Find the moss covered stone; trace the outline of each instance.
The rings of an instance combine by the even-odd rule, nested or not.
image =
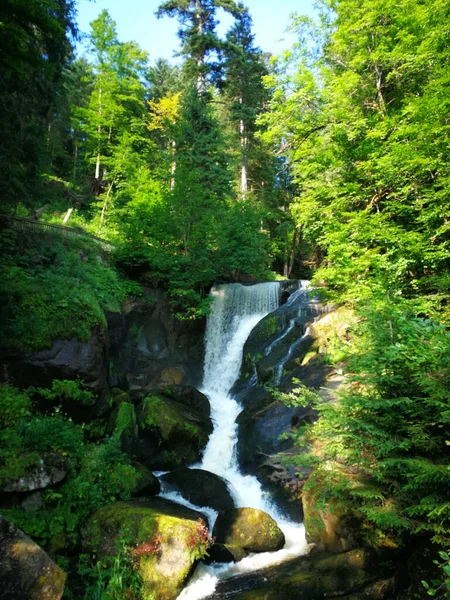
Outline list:
[[[124,402],[119,404],[117,408],[113,411],[108,424],[108,431],[115,436],[119,436],[126,430],[130,430],[134,432],[136,429],[136,416],[133,404],[128,402]]]
[[[217,543],[229,551],[235,560],[240,560],[248,553],[266,552],[279,550],[284,546],[285,538],[275,521],[266,512],[252,508],[238,508],[221,512],[216,522],[213,533]]]
[[[0,595],[3,600],[60,600],[64,591],[66,575],[49,557],[40,547],[15,526],[0,516],[0,579],[1,585]]]
[[[329,556],[317,553],[307,557],[303,557],[262,571],[253,583],[254,589],[234,596],[234,600],[324,600],[328,598],[340,598],[344,597],[350,600],[376,600],[384,598],[394,599],[395,595],[382,596],[383,589],[388,590],[392,594],[393,589],[391,580],[377,581],[380,576],[384,576],[386,569],[374,563],[374,557],[363,550],[359,549],[337,555]]]
[[[172,469],[198,461],[213,429],[212,422],[209,416],[191,406],[186,405],[160,394],[152,394],[143,400],[138,408],[137,417],[140,438],[147,449],[151,448],[144,463],[151,469],[166,470]]]
[[[96,512],[89,521],[84,533],[84,544],[86,548],[97,552],[99,557],[114,554],[117,540],[123,539],[138,550],[140,574],[142,578],[142,594],[151,593],[159,600],[175,600],[196,563],[196,547],[199,536],[199,519],[204,518],[201,514],[171,502],[158,498],[149,500],[117,503],[103,508]]]

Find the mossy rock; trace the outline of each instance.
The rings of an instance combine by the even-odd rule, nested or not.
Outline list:
[[[302,499],[304,515],[304,521],[307,541],[328,552],[337,553],[344,552],[360,546],[361,522],[330,502],[327,507],[319,506],[313,490],[307,488],[303,490]]]
[[[212,532],[217,544],[224,546],[236,560],[240,560],[247,554],[252,553],[278,551],[285,545],[285,536],[272,517],[263,511],[252,508],[238,508],[220,512]]]
[[[142,578],[142,595],[153,593],[158,600],[175,600],[195,566],[197,556],[196,545],[199,529],[199,519],[204,519],[202,514],[166,500],[155,498],[139,501],[121,502],[102,508],[91,517],[83,533],[85,549],[95,551],[100,558],[105,556],[114,554],[116,541],[121,538],[129,540],[131,546],[143,547],[144,543],[154,547],[156,541],[159,548],[154,552],[141,554],[139,561],[139,571]]]
[[[136,486],[132,493],[133,497],[146,496],[153,496],[159,494],[161,490],[159,479],[145,466],[135,461],[131,461],[133,468],[137,471],[138,475]]]
[[[123,402],[118,405],[111,415],[108,422],[107,433],[119,437],[126,430],[136,431],[136,423],[137,425],[135,410],[133,404],[129,402]]]
[[[4,600],[60,600],[64,591],[66,575],[49,557],[41,548],[20,530],[0,515],[0,576],[1,586],[0,597]]]
[[[112,405],[113,407],[117,407],[121,405],[123,403],[130,403],[130,396],[128,393],[117,388],[113,388],[110,393],[111,393]],[[115,392],[113,395],[113,391]]]
[[[154,470],[170,470],[196,462],[200,459],[213,428],[210,417],[191,407],[161,395],[153,394],[143,400],[137,411],[137,418],[139,437],[146,454],[145,465]]]
[[[391,580],[376,581],[385,575],[386,569],[374,562],[374,556],[361,549],[356,549],[346,553],[330,556],[319,553],[299,558],[277,566],[266,569],[255,575],[252,585],[253,589],[231,596],[236,600],[300,600],[324,600],[330,598],[345,598],[349,600],[371,600],[386,599],[394,600],[395,595],[380,595],[383,589],[393,590]],[[217,597],[221,597],[219,585]]]
[[[207,397],[193,386],[181,385],[166,385],[159,392],[159,394],[189,407],[193,408],[203,414],[209,416],[211,411],[210,407],[210,403]]]

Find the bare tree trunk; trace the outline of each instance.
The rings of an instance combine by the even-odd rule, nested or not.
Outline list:
[[[171,171],[170,190],[173,191],[175,187],[175,183],[176,163],[175,155],[176,151],[176,141],[172,140],[170,144],[171,146],[171,154],[172,156]]]
[[[205,92],[206,82],[204,73],[205,53],[202,49],[196,61],[198,73],[197,76],[197,90],[200,96]],[[197,32],[200,37],[203,33],[204,27],[202,17],[202,7],[201,0],[196,0],[196,10]]]
[[[288,280],[290,276],[293,268],[296,247],[297,245],[297,231],[295,228],[293,235],[290,251],[286,252],[285,261],[283,272],[283,276]]]
[[[242,197],[246,197],[245,196],[248,190],[248,158],[247,154],[248,142],[248,138],[246,134],[246,129],[244,120],[240,118],[239,127],[240,134],[241,152],[241,191]],[[242,105],[243,103],[243,98],[241,93],[238,101]]]
[[[75,140],[74,150],[73,167],[73,184],[75,187],[76,180],[77,164],[78,156],[78,152],[79,150],[78,145]]]
[[[99,91],[98,110],[99,120],[97,132],[98,132],[97,153],[96,167],[95,172],[95,178],[97,182],[100,180],[100,167],[101,145],[101,137],[102,129],[100,120],[102,113],[102,89],[100,86]]]
[[[380,109],[383,115],[386,115],[386,104],[383,96],[382,89],[382,73],[378,65],[376,63],[375,66],[376,85],[378,100],[380,108]]]
[[[108,188],[104,203],[103,204],[100,221],[98,231],[98,235],[100,234],[103,224],[105,216],[109,198],[112,190],[113,184],[115,182],[111,182]]]
[[[67,211],[65,216],[63,220],[63,225],[64,225],[68,222],[73,211],[73,208],[69,208]]]

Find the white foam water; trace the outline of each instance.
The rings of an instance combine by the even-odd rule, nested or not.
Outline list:
[[[239,374],[244,344],[255,325],[265,316],[279,306],[279,283],[272,282],[248,286],[233,284],[215,287],[211,293],[214,299],[211,312],[207,320],[205,361],[202,390],[209,398],[214,429],[204,453],[202,462],[194,467],[207,470],[224,478],[228,481],[237,507],[250,507],[260,509],[268,513],[276,520],[286,537],[285,547],[277,552],[250,555],[238,563],[205,565],[200,564],[189,584],[179,596],[177,600],[199,600],[213,593],[219,580],[279,563],[289,558],[306,553],[308,548],[305,537],[303,524],[288,522],[272,504],[256,478],[240,472],[236,455],[237,427],[236,418],[243,409],[229,393]],[[194,507],[177,494],[163,495],[205,513],[205,508]],[[215,514],[208,514],[211,527]]]

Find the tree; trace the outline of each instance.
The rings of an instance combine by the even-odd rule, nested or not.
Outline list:
[[[171,65],[167,59],[158,58],[153,66],[149,67],[146,77],[150,87],[149,92],[150,100],[156,101],[171,94],[175,94],[181,91],[182,86],[181,81],[181,75],[180,68],[176,65]]]
[[[62,71],[68,60],[71,52],[70,34],[75,35],[74,4],[71,0],[49,0],[44,3],[34,0],[5,0],[0,7],[0,110],[0,188],[3,201],[7,207],[14,207],[20,202],[32,204],[31,192],[35,191],[40,171],[41,158],[45,154],[46,136],[58,95],[62,93]]]
[[[232,0],[168,0],[161,3],[156,13],[159,18],[165,15],[172,17],[177,17],[180,23],[180,28],[178,34],[182,42],[181,55],[186,57],[186,67],[190,75],[196,80],[198,92],[203,93],[206,89],[206,81],[211,68],[207,63],[207,58],[221,46],[215,30],[216,24],[215,17],[217,8],[221,8],[234,16],[238,15],[242,9],[242,5],[238,5]]]
[[[267,70],[262,52],[254,46],[254,36],[251,30],[252,21],[248,11],[242,10],[238,15],[235,24],[227,34],[226,41],[223,45],[223,62],[221,66],[222,79],[220,86],[224,100],[227,104],[228,117],[233,125],[233,137],[238,143],[240,159],[240,183],[239,187],[242,195],[246,195],[249,190],[249,175],[255,185],[255,180],[249,172],[249,163],[252,157],[252,151],[257,149],[258,142],[255,137],[257,116],[263,109],[268,96],[263,84],[262,77],[267,74]],[[261,154],[258,159],[262,158]]]

